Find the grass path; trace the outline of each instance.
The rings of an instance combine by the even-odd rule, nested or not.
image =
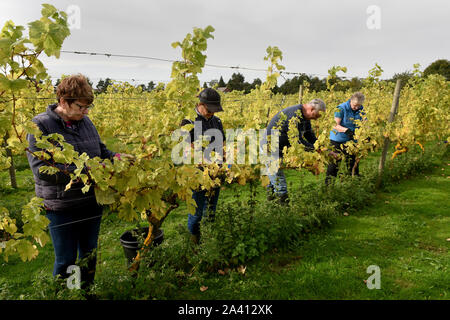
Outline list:
[[[445,163],[428,175],[422,175],[390,187],[389,192],[378,194],[375,202],[370,207],[351,215],[342,217],[329,229],[310,235],[299,249],[289,254],[267,254],[257,262],[249,265],[243,275],[235,271],[223,276],[214,275],[190,287],[181,289],[177,298],[192,299],[450,299],[450,244],[449,240],[450,236],[450,166]],[[366,270],[371,265],[379,266],[381,273],[381,288],[369,290],[365,282],[371,275]],[[200,293],[199,286],[207,286],[208,290]]]

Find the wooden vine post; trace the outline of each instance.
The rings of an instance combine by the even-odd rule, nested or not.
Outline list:
[[[386,160],[386,158],[390,142],[389,137],[385,137],[384,142],[382,153],[379,164],[378,171],[378,177],[376,185],[377,189],[381,185],[382,177]],[[392,123],[398,110],[401,86],[401,81],[399,78],[396,83],[393,100],[391,109],[388,120],[388,123]]]
[[[299,87],[299,104],[302,104],[303,96],[303,87],[302,83]]]

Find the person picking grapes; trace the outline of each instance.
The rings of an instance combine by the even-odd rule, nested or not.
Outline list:
[[[288,136],[289,126],[290,120],[294,117],[298,118],[297,126],[299,134],[299,143],[304,145],[306,151],[310,152],[315,151],[314,144],[317,139],[311,127],[311,120],[316,120],[321,117],[321,112],[325,112],[326,108],[325,102],[320,99],[314,99],[304,105],[300,104],[288,107],[279,112],[272,118],[267,127],[265,134],[266,138],[262,140],[262,144],[267,143],[267,137],[273,134],[273,129],[278,129],[279,134],[278,155],[281,160],[283,156],[283,147],[289,148],[290,144]],[[276,172],[272,173],[269,168],[269,163],[267,163],[268,175],[270,182],[267,187],[268,197],[269,200],[277,199],[281,204],[285,204],[289,201],[288,197],[287,182],[283,171],[279,166]],[[287,117],[280,122],[283,113]],[[330,155],[335,155],[333,151]]]
[[[334,150],[342,156],[344,156],[349,174],[352,174],[353,170],[354,170],[355,175],[359,175],[359,165],[356,161],[356,155],[348,153],[346,143],[349,141],[355,141],[354,136],[355,130],[358,126],[354,122],[354,120],[362,120],[362,113],[365,97],[361,92],[357,92],[352,95],[350,99],[336,107],[339,110],[335,112],[334,117],[336,124],[330,132],[330,142]],[[334,159],[328,166],[325,181],[327,185],[331,182],[331,178],[337,176],[339,165],[342,159]]]
[[[211,88],[206,88],[198,95],[199,101],[195,109],[197,115],[195,122],[184,119],[181,124],[195,124],[193,128],[190,130],[188,138],[191,145],[203,135],[211,135],[210,145],[218,145],[220,150],[223,150],[223,146],[225,141],[225,135],[222,123],[215,113],[223,111],[220,95],[217,91]],[[218,202],[220,191],[220,187],[216,187],[209,191],[205,190],[194,190],[192,196],[196,203],[197,207],[194,215],[188,214],[187,226],[191,236],[191,240],[197,245],[200,240],[200,223],[204,215],[208,213],[212,220]],[[210,160],[210,155],[206,150],[205,158]]]
[[[36,196],[44,199],[44,207],[46,211],[46,217],[50,220],[49,229],[54,249],[55,258],[53,276],[68,277],[68,267],[76,265],[78,254],[79,261],[86,261],[80,266],[81,276],[81,289],[87,289],[93,283],[96,269],[96,251],[102,213],[102,207],[97,204],[93,187],[85,193],[81,192],[84,185],[81,181],[73,181],[70,188],[66,190],[66,186],[71,180],[70,174],[76,169],[75,164],[58,163],[52,159],[46,161],[33,155],[36,151],[42,151],[36,144],[35,136],[30,133],[27,137],[30,152],[26,154],[34,177]],[[56,93],[58,102],[47,107],[46,111],[36,116],[32,120],[45,136],[55,133],[62,135],[67,143],[72,145],[79,154],[86,153],[90,158],[99,157],[103,159],[120,159],[121,156],[129,159],[134,157],[126,154],[120,154],[110,151],[101,140],[96,128],[88,116],[89,111],[93,108],[94,93],[85,76],[78,74],[63,79],[56,89]],[[59,171],[55,174],[47,174],[40,171],[40,167],[50,165],[56,167]]]

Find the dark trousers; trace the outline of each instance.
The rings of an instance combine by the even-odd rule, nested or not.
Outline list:
[[[100,227],[102,211],[102,207],[98,206],[86,207],[78,210],[62,211],[55,211],[47,210],[47,217],[50,221],[49,228],[52,241],[54,247],[55,259],[53,272],[53,276],[60,275],[62,279],[71,276],[67,272],[67,268],[72,265],[76,265],[80,267],[81,275],[81,288],[85,289],[94,282],[96,266],[96,251]]]
[[[349,154],[346,150],[345,142],[341,143],[331,140],[330,140],[333,150],[339,154],[341,158],[344,156],[349,176],[351,174],[356,162],[356,156]],[[329,164],[327,169],[325,183],[329,184],[331,180],[331,177],[336,177],[338,172],[341,159],[333,159]],[[359,176],[359,162],[355,168],[354,174]]]
[[[209,198],[206,190],[198,191],[194,191],[192,197],[195,200],[197,207],[194,215],[188,214],[188,228],[190,233],[197,236],[200,232],[200,223],[202,218],[205,214],[209,214],[209,218],[213,219],[216,208],[218,201],[220,191],[220,187],[212,189],[212,194]]]

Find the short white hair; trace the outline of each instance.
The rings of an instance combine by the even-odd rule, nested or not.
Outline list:
[[[360,104],[364,103],[365,98],[364,94],[361,93],[361,92],[357,92],[355,93],[351,96],[351,100],[356,101],[356,103]]]
[[[307,103],[312,106],[315,110],[320,111],[326,111],[326,105],[324,101],[318,98],[316,98]]]

